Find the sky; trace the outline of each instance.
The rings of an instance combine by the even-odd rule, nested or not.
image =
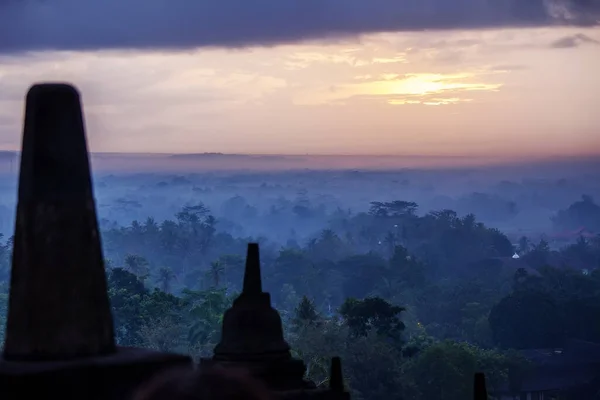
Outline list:
[[[33,82],[66,81],[76,85],[82,94],[91,151],[100,152],[303,154],[467,155],[522,158],[550,156],[600,154],[600,119],[596,114],[600,97],[600,0],[356,0],[194,0],[131,0],[127,1],[55,0],[0,0],[0,149],[19,149],[25,92]]]

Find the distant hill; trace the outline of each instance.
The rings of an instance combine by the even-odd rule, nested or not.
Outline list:
[[[392,155],[369,156],[365,155],[293,155],[261,154],[231,154],[216,152],[174,154],[170,153],[137,153],[93,152],[90,157],[92,167],[99,172],[191,172],[236,170],[240,171],[259,170],[373,170],[424,169],[452,169],[479,168],[483,171],[493,171],[506,175],[534,175],[539,178],[545,176],[552,177],[558,174],[566,178],[573,175],[580,176],[591,174],[600,167],[600,157],[558,157],[542,159],[516,160],[499,157],[469,156]],[[19,167],[20,151],[0,151],[0,173],[15,173]]]
[[[277,161],[282,161],[287,159],[289,157],[278,155],[260,155],[238,154],[212,153],[187,153],[183,154],[173,154],[168,157],[179,160],[203,160],[226,159],[244,160]],[[297,159],[298,155],[293,157]]]
[[[14,151],[6,151],[0,150],[0,160],[9,159],[13,159],[19,156],[20,154],[20,152]]]

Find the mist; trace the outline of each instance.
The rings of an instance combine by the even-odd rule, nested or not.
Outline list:
[[[514,240],[523,235],[538,237],[560,231],[551,220],[558,212],[585,195],[600,199],[600,183],[593,174],[600,165],[599,159],[559,159],[516,163],[497,160],[495,165],[484,165],[484,160],[471,157],[406,157],[243,155],[209,154],[92,154],[96,198],[99,217],[104,227],[128,226],[134,221],[143,221],[149,218],[161,221],[173,218],[183,206],[204,204],[217,219],[217,228],[238,237],[263,237],[281,246],[292,240],[304,243],[325,228],[329,228],[338,212],[357,214],[368,211],[371,202],[409,201],[417,203],[419,216],[437,210],[451,209],[462,215],[473,214],[483,223],[501,230]],[[7,238],[13,232],[18,155],[7,152],[0,161],[3,175],[0,191],[0,230]]]

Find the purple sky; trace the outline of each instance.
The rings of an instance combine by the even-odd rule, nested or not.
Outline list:
[[[390,31],[413,31],[443,29],[474,29],[533,26],[538,27],[562,25],[590,26],[597,25],[600,18],[600,0],[344,0],[89,0],[1,0],[0,5],[0,51],[49,50],[130,49],[178,49],[202,46],[226,46],[271,45],[309,39]]]

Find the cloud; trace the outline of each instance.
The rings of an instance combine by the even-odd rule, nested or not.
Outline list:
[[[198,138],[186,138],[186,134],[194,136],[207,125],[214,132],[220,124],[227,124],[232,115],[259,109],[258,104],[286,85],[285,80],[242,65],[243,55],[219,57],[200,51],[163,54],[157,53],[132,52],[127,57],[120,51],[30,53],[25,56],[0,57],[0,145],[11,139],[14,149],[19,146],[24,98],[28,88],[33,82],[48,81],[62,81],[75,82],[82,95],[90,142],[97,149],[123,146],[129,149],[136,149],[144,142],[157,142],[167,132],[173,137],[173,141],[179,145]]]
[[[551,43],[549,47],[562,49],[567,48],[573,48],[578,47],[582,44],[587,44],[600,45],[600,41],[599,41],[588,36],[583,34],[575,34],[577,35],[566,36],[559,39]]]
[[[185,49],[205,46],[228,47],[243,47],[255,45],[272,45],[311,39],[343,37],[385,31],[418,31],[423,30],[568,25],[588,26],[597,25],[600,18],[600,0],[343,0],[63,0],[0,0],[0,51],[5,53],[39,50],[148,49]]]
[[[467,73],[449,75],[439,74],[385,74],[375,77],[361,77],[353,83],[336,85],[335,90],[331,90],[331,86],[310,91],[296,96],[295,105],[336,104],[342,104],[351,99],[376,100],[384,100],[390,105],[409,104],[440,105],[455,104],[466,100],[459,98],[459,94],[464,94],[472,92],[494,92],[499,90],[503,85],[499,83],[486,83],[476,80],[480,74],[482,76],[490,73],[486,71],[479,74]]]
[[[521,71],[529,69],[529,67],[525,65],[516,64],[510,65],[512,64],[509,64],[505,65],[496,65],[491,67],[490,69],[491,71],[500,72],[504,72]]]

